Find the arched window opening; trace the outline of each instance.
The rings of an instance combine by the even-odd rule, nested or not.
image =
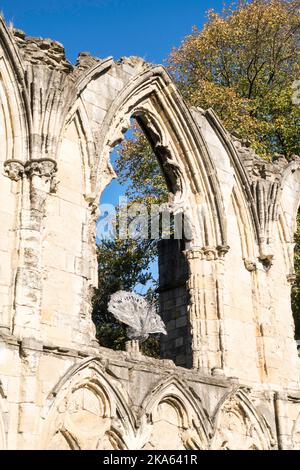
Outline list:
[[[101,346],[117,350],[124,350],[128,339],[125,325],[114,318],[107,308],[110,296],[119,290],[132,291],[145,297],[149,302],[154,304],[157,312],[166,324],[167,335],[150,335],[148,339],[140,344],[140,349],[145,355],[172,359],[179,365],[188,367],[191,362],[189,327],[187,317],[187,294],[186,290],[187,272],[186,262],[183,252],[186,248],[182,213],[174,214],[171,209],[176,190],[176,181],[172,177],[172,172],[166,171],[164,149],[155,146],[151,134],[140,120],[132,119],[130,128],[124,136],[123,142],[114,148],[111,154],[111,163],[117,176],[103,192],[100,199],[100,209],[101,215],[98,222],[96,235],[98,256],[99,286],[94,297],[93,317],[97,330],[97,338]]]

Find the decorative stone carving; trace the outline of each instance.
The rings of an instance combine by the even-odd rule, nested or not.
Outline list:
[[[245,392],[238,392],[229,397],[221,406],[216,417],[216,427],[211,447],[215,450],[269,450],[274,445],[274,441],[270,434],[270,432],[263,420],[255,411],[246,397]]]
[[[4,163],[4,171],[5,175],[14,181],[19,181],[22,177],[24,173],[24,163],[18,160],[14,160],[12,159],[5,162]]]
[[[55,403],[48,421],[48,430],[45,439],[49,450],[57,447],[61,449],[96,449],[100,450],[111,449],[123,449],[127,447],[123,438],[124,430],[128,428],[128,423],[122,423],[119,418],[119,414],[116,409],[116,400],[113,394],[108,392],[100,383],[101,379],[94,368],[88,368],[84,369],[72,378],[66,391],[60,391],[59,398]]]
[[[32,209],[38,212],[43,213],[47,196],[56,186],[57,183],[55,179],[55,175],[57,170],[57,164],[55,160],[46,158],[39,159],[35,159],[28,161],[25,165],[25,172],[30,180],[30,191],[31,209]],[[36,223],[39,224],[41,221],[37,215],[37,219]],[[33,218],[35,216],[32,214]]]
[[[143,449],[156,449],[160,450],[164,449],[206,449],[208,446],[208,441],[209,429],[211,425],[205,414],[204,410],[202,410],[200,401],[195,401],[192,393],[187,384],[182,383],[179,378],[170,378],[163,384],[157,386],[149,395],[144,402],[144,406],[148,424],[147,431],[149,435]],[[145,435],[146,428],[143,434]]]
[[[230,249],[231,248],[227,245],[220,245],[222,246],[217,246],[217,250],[219,258],[224,258],[226,254],[227,254]]]
[[[167,450],[175,449],[181,450],[185,449],[185,432],[180,421],[180,413],[167,399],[158,405],[155,418],[152,418],[152,432],[149,441],[144,448],[146,450],[154,449]]]
[[[204,247],[203,249],[203,253],[206,260],[209,261],[216,260],[218,257],[218,252],[215,248],[211,247]]]
[[[248,259],[244,259],[244,263],[245,267],[249,272],[253,272],[256,271],[257,267],[255,261]]]
[[[57,164],[55,160],[48,158],[42,158],[40,159],[32,160],[28,161],[25,165],[25,171],[27,175],[31,178],[34,176],[44,177],[46,181],[51,180],[54,176],[57,170]]]

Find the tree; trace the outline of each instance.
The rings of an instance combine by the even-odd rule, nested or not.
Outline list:
[[[201,32],[194,28],[193,34],[187,36],[180,47],[172,51],[169,60],[169,68],[187,102],[191,105],[206,109],[212,107],[222,120],[227,129],[251,141],[251,146],[261,156],[269,158],[276,153],[283,154],[288,157],[300,153],[300,106],[292,103],[292,85],[300,76],[299,46],[300,36],[300,18],[299,1],[277,0],[253,0],[252,2],[242,1],[234,2],[219,15],[211,9],[208,14],[208,21]]]
[[[293,81],[300,79],[299,47],[300,43],[300,22],[299,1],[277,0],[234,1],[219,14],[212,10],[208,11],[208,20],[201,31],[194,28],[193,33],[185,38],[179,48],[174,48],[168,60],[168,68],[187,103],[191,106],[214,109],[229,131],[249,140],[253,149],[264,158],[270,159],[276,154],[282,154],[289,158],[294,154],[300,154],[300,106],[292,103]],[[136,128],[132,139],[124,142],[116,162],[116,169],[121,181],[129,182],[126,193],[131,201],[142,200],[150,203],[166,200],[167,192],[162,175],[152,151],[143,134]],[[293,309],[295,317],[299,319],[300,283],[300,243],[298,234],[295,266],[297,277],[296,287],[293,296]],[[147,245],[143,256],[147,259]]]
[[[132,138],[124,141],[121,145],[116,162],[115,169],[119,178],[119,182],[127,185],[126,195],[131,202],[142,202],[149,207],[152,203],[160,204],[168,201],[168,192],[165,180],[157,160],[147,139],[136,122],[133,122],[133,129]]]

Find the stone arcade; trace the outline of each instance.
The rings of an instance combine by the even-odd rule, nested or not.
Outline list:
[[[83,52],[74,67],[65,58],[63,47],[54,41],[27,37],[22,31],[9,29],[1,19],[0,26],[0,345],[0,449],[300,449],[300,361],[297,355],[290,298],[294,277],[293,260],[295,221],[300,199],[300,160],[297,156],[289,163],[279,156],[272,164],[261,160],[242,141],[230,136],[212,110],[188,109],[164,68],[147,63],[137,57],[98,60]],[[162,345],[162,359],[152,359],[133,352],[115,352],[98,346],[91,317],[91,296],[97,283],[95,233],[99,196],[115,174],[108,160],[111,149],[122,140],[132,117],[136,118],[149,139],[164,171],[173,199],[191,223],[191,237],[174,257],[171,244],[161,248],[161,299],[162,313],[169,333]],[[171,262],[175,280],[173,285],[168,278],[168,267]]]

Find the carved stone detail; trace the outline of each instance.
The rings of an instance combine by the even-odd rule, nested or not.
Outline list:
[[[241,396],[233,395],[229,397],[221,407],[218,414],[216,430],[212,443],[212,449],[225,450],[268,450],[272,448],[274,444],[274,440],[267,426],[262,420],[258,420],[259,416],[245,397],[246,392],[242,392]]]
[[[260,158],[250,146],[250,142],[232,135],[232,142],[247,172],[249,178],[246,184],[249,185],[249,190],[252,194],[253,201],[252,205],[252,209],[254,217],[259,247],[259,259],[266,270],[270,269],[273,263],[274,254],[272,244],[272,224],[278,220],[280,194],[285,172],[291,164],[300,164],[300,158],[295,154],[289,162],[284,155],[275,154],[271,162]]]
[[[231,248],[227,245],[219,245],[221,246],[217,246],[217,250],[218,252],[219,258],[224,258],[226,254],[227,254],[230,249]]]
[[[256,263],[255,262],[255,261],[248,259],[245,258],[244,261],[245,268],[250,272],[256,271],[257,267]]]
[[[18,181],[23,177],[24,173],[24,163],[18,160],[14,160],[12,159],[5,162],[4,163],[4,175],[8,177],[14,181]]]
[[[47,180],[51,180],[54,176],[57,170],[57,164],[55,160],[48,158],[43,158],[39,159],[36,159],[28,161],[25,165],[25,171],[27,175],[31,178],[34,176],[44,177]]]

